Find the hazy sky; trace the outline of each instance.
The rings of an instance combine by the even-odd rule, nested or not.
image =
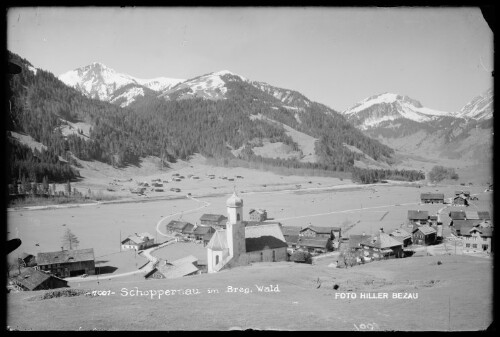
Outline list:
[[[482,16],[479,8],[326,8],[124,8],[10,8],[7,18],[7,47],[39,68],[52,72],[57,76],[64,72],[95,62],[101,62],[117,71],[140,78],[169,77],[186,79],[218,70],[229,70],[252,80],[263,81],[275,86],[299,91],[312,100],[325,104],[338,111],[344,110],[366,97],[385,92],[393,92],[419,100],[424,106],[438,110],[457,111],[474,97],[492,87],[493,53],[493,34]]]

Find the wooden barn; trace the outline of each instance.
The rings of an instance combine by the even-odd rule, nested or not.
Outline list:
[[[217,228],[224,229],[226,228],[227,217],[223,215],[217,214],[203,214],[200,219],[200,220],[201,225],[210,226],[214,226],[217,230]]]
[[[27,268],[17,276],[11,279],[15,285],[17,289],[24,291],[31,291],[53,289],[59,288],[68,287],[67,281],[60,278],[49,273],[44,272],[33,268]]]
[[[422,193],[421,196],[421,202],[424,203],[444,203],[444,194],[436,193]]]
[[[420,245],[431,245],[435,243],[436,241],[437,235],[437,231],[433,228],[427,225],[423,225],[413,230],[412,235],[413,244],[414,243]]]
[[[38,267],[41,271],[48,271],[56,276],[64,278],[78,276],[83,274],[94,275],[95,273],[95,265],[94,252],[92,248],[87,249],[73,250],[65,250],[53,252],[38,253],[36,258]]]

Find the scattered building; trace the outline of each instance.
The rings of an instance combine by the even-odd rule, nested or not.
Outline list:
[[[121,242],[122,249],[128,250],[126,249],[142,250],[154,245],[154,237],[150,234],[146,232],[144,233],[139,233],[141,234],[133,233],[135,234],[129,236]]]
[[[389,235],[395,239],[403,244],[403,247],[406,247],[412,244],[412,234],[401,228],[400,228],[391,232]]]
[[[56,276],[64,278],[78,276],[84,274],[91,275],[95,275],[95,265],[94,252],[92,248],[87,249],[73,250],[65,250],[53,252],[38,253],[36,258],[38,267],[41,271],[48,271]]]
[[[261,222],[267,220],[267,214],[266,210],[262,209],[250,209],[249,213],[249,217],[251,221],[257,221]]]
[[[423,225],[416,228],[415,227],[412,233],[412,239],[413,243],[421,245],[431,245],[435,243],[436,242],[437,232],[435,229],[427,225]]]
[[[226,227],[227,217],[223,215],[217,214],[203,214],[200,219],[200,221],[201,225],[210,226],[221,229],[225,229]]]
[[[421,202],[424,203],[444,203],[444,194],[432,193],[422,193],[421,196]]]
[[[243,200],[234,193],[226,202],[228,216],[227,229],[220,229],[215,232],[207,246],[207,265],[209,273],[216,272],[224,268],[228,268],[245,265],[255,262],[266,262],[287,261],[287,244],[279,224],[264,224],[256,226],[245,226],[243,219]]]
[[[408,220],[412,223],[417,223],[423,225],[427,224],[429,217],[428,211],[412,210],[408,210]]]
[[[44,272],[31,267],[27,268],[17,276],[12,278],[12,280],[15,285],[17,289],[25,291],[31,291],[53,289],[59,288],[68,287],[67,281],[60,278],[49,273]]]

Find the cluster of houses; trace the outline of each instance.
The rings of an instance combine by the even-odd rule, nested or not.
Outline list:
[[[452,205],[464,206],[468,206],[470,200],[477,200],[477,197],[471,196],[471,192],[462,190],[460,191],[455,191],[452,200]],[[445,203],[445,199],[444,194],[440,193],[421,193],[420,199],[422,203]]]
[[[288,245],[292,252],[296,249],[306,251],[313,254],[319,254],[335,250],[339,248],[341,236],[341,227],[336,227],[314,226],[310,224],[304,228],[294,227],[282,227],[283,234]]]

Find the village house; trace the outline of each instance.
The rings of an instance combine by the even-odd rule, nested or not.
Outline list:
[[[368,238],[359,243],[361,247],[371,249],[380,252],[384,256],[404,257],[403,247],[403,243],[402,243],[385,233],[382,230],[376,235]]]
[[[190,238],[195,238],[194,231],[195,227],[193,224],[189,223],[187,223],[183,228],[181,231],[182,234]]]
[[[36,258],[34,255],[23,252],[19,257],[18,260],[19,265],[22,267],[32,267],[36,266]]]
[[[194,229],[193,233],[196,240],[200,240],[202,241],[204,246],[208,243],[215,232],[214,228],[210,226],[198,226]]]
[[[306,227],[300,230],[300,236],[309,237],[320,237],[329,238],[332,240],[336,240],[336,241],[340,240],[341,234],[341,228],[339,227],[326,227],[314,226],[310,224]]]
[[[78,276],[84,274],[91,275],[95,275],[95,265],[94,252],[92,248],[87,249],[73,250],[64,250],[53,252],[38,253],[36,258],[39,270],[44,271],[48,271],[56,276],[64,278]]]
[[[175,235],[176,234],[181,234],[183,229],[188,225],[188,224],[192,226],[193,225],[189,223],[184,221],[180,221],[172,220],[166,226],[166,232],[169,234]]]
[[[492,239],[493,233],[493,228],[483,228],[479,226],[463,226],[460,231],[460,235],[463,243],[463,253],[470,253],[485,252],[489,253],[493,252],[493,243]]]
[[[435,229],[427,225],[423,225],[416,228],[415,227],[412,233],[412,239],[413,243],[420,245],[431,245],[435,243],[436,242],[437,232]]]
[[[17,289],[24,291],[31,291],[53,289],[59,288],[68,287],[67,281],[60,278],[49,273],[44,272],[33,268],[27,268],[18,275],[12,278],[12,281]]]
[[[428,223],[429,216],[428,211],[412,210],[408,210],[408,217],[407,217],[410,224],[416,223],[422,225],[424,225]]]
[[[133,233],[135,234],[129,236],[121,242],[121,247],[126,250],[130,249],[137,250],[142,250],[154,245],[154,237],[150,234],[146,232],[144,233],[139,233],[141,234]]]
[[[333,251],[333,246],[331,238],[327,237],[323,237],[318,237],[311,237],[313,238],[305,237],[300,238],[296,246],[311,253],[324,253],[328,251]]]
[[[481,225],[484,226],[484,221],[482,220],[474,220],[464,219],[462,220],[454,220],[453,222],[453,226],[450,225],[451,232],[456,236],[461,236],[462,234],[462,228],[469,228],[481,226]]]
[[[267,214],[266,210],[260,209],[250,209],[249,212],[249,217],[251,221],[259,221],[259,222],[267,220]]]
[[[455,191],[454,195],[456,196],[454,197],[458,196],[462,196],[467,199],[471,198],[470,197],[470,191]]]
[[[422,193],[421,196],[421,202],[424,203],[444,203],[444,194],[434,193]]]
[[[401,228],[397,229],[396,229],[389,234],[392,237],[403,244],[403,247],[406,247],[412,244],[412,237],[411,233],[410,233],[405,230]]]
[[[289,248],[297,248],[298,241],[299,239],[300,229],[301,228],[288,226],[289,227],[282,227],[283,237],[284,235],[285,240],[288,245]]]
[[[364,248],[359,244],[371,236],[365,234],[365,233],[360,234],[362,235],[357,234],[353,234],[349,235],[349,240],[348,242],[349,246],[349,250],[353,251]]]
[[[287,260],[287,244],[283,235],[280,224],[275,223],[269,224],[264,223],[260,225],[250,226],[245,226],[243,219],[243,200],[234,193],[226,202],[228,217],[228,222],[225,230],[220,229],[215,232],[207,246],[207,267],[209,273],[217,272],[222,269],[245,265],[255,262],[274,262]]]
[[[149,272],[144,276],[147,279],[172,279],[187,276],[200,274],[200,271],[198,267],[198,259],[191,255],[169,262],[162,259],[158,261],[157,265]]]
[[[217,214],[203,214],[200,219],[201,226],[202,225],[208,226],[212,226],[216,229],[225,229],[226,227],[227,217],[223,215]]]
[[[452,204],[458,206],[468,206],[469,204],[468,200],[465,196],[461,194],[462,195],[455,196],[453,199]]]

